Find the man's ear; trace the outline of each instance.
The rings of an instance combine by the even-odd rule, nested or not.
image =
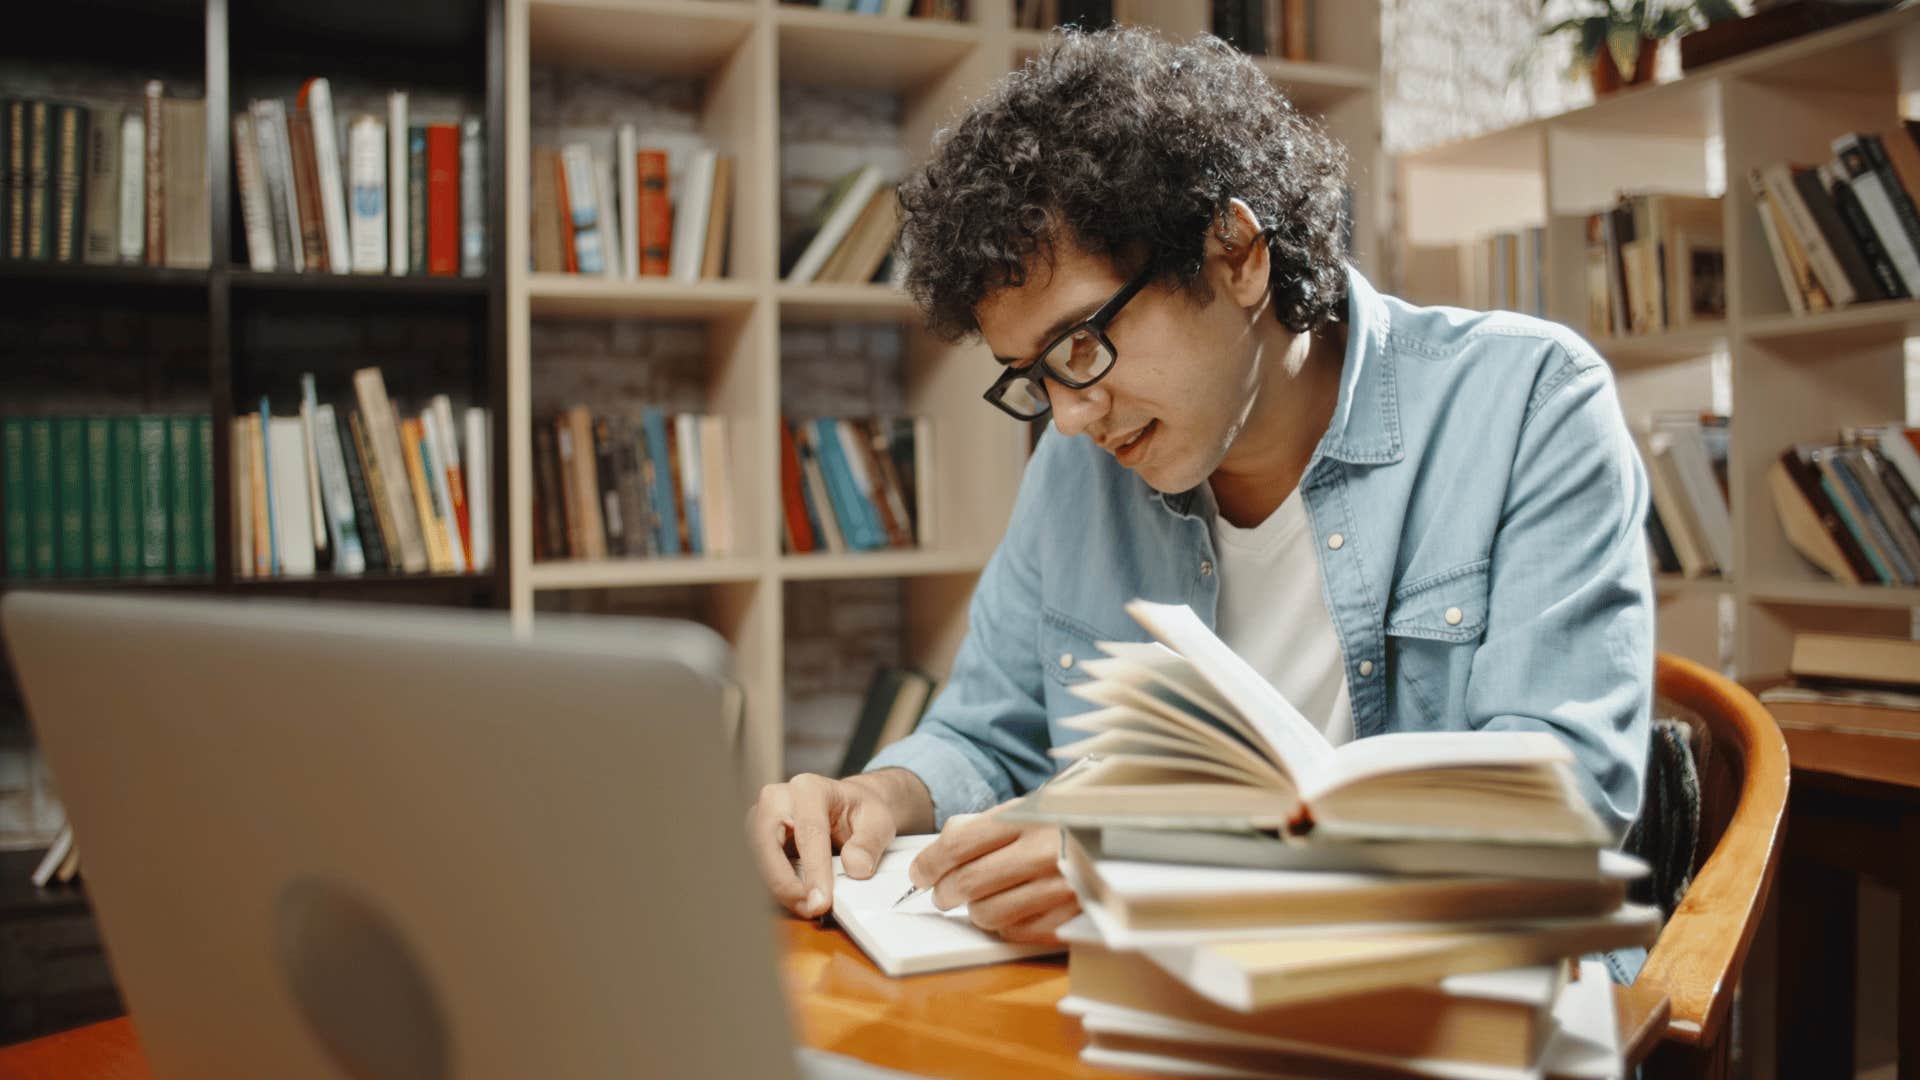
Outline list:
[[[1216,286],[1224,289],[1236,304],[1244,308],[1257,308],[1267,303],[1270,261],[1268,249],[1261,235],[1262,225],[1248,204],[1236,197],[1230,200],[1227,210],[1217,217],[1206,239],[1207,260],[1216,268]]]

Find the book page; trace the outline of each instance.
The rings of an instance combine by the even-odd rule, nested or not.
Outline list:
[[[887,975],[896,976],[964,967],[1062,952],[1062,946],[1012,944],[970,924],[966,905],[944,912],[934,906],[932,890],[923,891],[894,907],[911,886],[908,869],[915,856],[937,838],[937,834],[898,837],[890,844],[874,874],[864,881],[847,876],[837,855],[834,859],[833,916],[860,947]]]
[[[1569,747],[1555,735],[1539,731],[1416,731],[1387,733],[1347,743],[1332,752],[1328,770],[1303,787],[1303,798],[1309,799],[1337,788],[1386,774],[1474,766],[1521,766],[1574,761]]]
[[[1126,604],[1126,610],[1157,639],[1186,658],[1259,735],[1264,748],[1303,792],[1328,771],[1335,751],[1325,738],[1284,696],[1220,640],[1188,606],[1158,603],[1137,599]]]
[[[1214,749],[1209,755],[1224,762],[1233,763],[1252,775],[1267,778],[1256,782],[1271,786],[1283,786],[1291,790],[1294,785],[1277,764],[1264,757],[1252,747],[1144,689],[1101,679],[1075,685],[1070,692],[1085,700],[1108,707],[1083,716],[1087,724],[1098,723],[1116,714],[1131,718],[1139,725],[1152,727]],[[1075,727],[1076,717],[1062,723]],[[1119,726],[1107,721],[1106,727]]]

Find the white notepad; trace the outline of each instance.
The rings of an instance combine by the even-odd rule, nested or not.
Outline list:
[[[846,875],[836,855],[832,912],[836,920],[886,975],[899,976],[967,967],[1064,952],[1064,945],[1011,944],[970,924],[965,904],[944,913],[934,906],[931,891],[918,894],[896,908],[892,906],[911,886],[908,869],[917,853],[938,838],[936,834],[897,837],[888,848],[872,878],[860,881]]]

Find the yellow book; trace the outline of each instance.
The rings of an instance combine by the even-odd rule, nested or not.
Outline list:
[[[416,417],[402,420],[400,431],[403,455],[412,495],[426,544],[429,569],[434,572],[451,572],[454,568],[444,522],[436,516],[430,496],[420,444],[424,436],[423,425]]]

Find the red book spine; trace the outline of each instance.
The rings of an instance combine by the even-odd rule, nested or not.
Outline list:
[[[790,425],[783,420],[779,423],[781,442],[781,478],[782,500],[792,549],[796,554],[814,551],[816,543],[805,509],[800,470]]]
[[[575,247],[575,230],[572,219],[564,159],[561,154],[555,153],[553,157],[554,167],[557,175],[556,188],[564,263],[563,268],[566,273],[579,273]]]
[[[456,275],[459,269],[459,130],[455,124],[434,124],[427,127],[428,274],[433,275]]]
[[[663,150],[641,150],[636,153],[639,192],[637,212],[640,254],[640,275],[645,276],[667,276],[670,271],[672,211],[668,186],[668,156]]]

